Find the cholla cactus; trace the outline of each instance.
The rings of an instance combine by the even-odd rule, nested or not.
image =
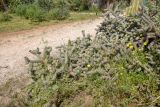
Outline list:
[[[137,73],[142,72],[145,74],[157,73],[159,78],[160,64],[160,37],[157,31],[155,21],[151,22],[154,24],[147,23],[150,21],[147,16],[127,17],[121,16],[120,13],[113,13],[108,11],[106,15],[105,19],[101,24],[97,30],[97,34],[95,38],[91,38],[91,35],[86,35],[83,30],[83,38],[78,38],[74,41],[69,40],[68,44],[57,47],[59,53],[55,56],[51,55],[52,47],[45,47],[42,53],[37,49],[29,52],[38,58],[34,60],[31,60],[25,56],[26,62],[29,66],[29,71],[33,80],[35,80],[36,87],[35,90],[42,90],[42,92],[50,86],[51,88],[51,92],[53,92],[52,88],[58,80],[66,79],[77,80],[82,77],[87,77],[93,74],[97,74],[101,77],[99,78],[109,81],[111,86],[117,81],[119,77],[120,71],[132,72]],[[146,100],[150,99],[151,101],[154,96],[149,91],[149,93],[152,98],[144,98]],[[38,96],[36,91],[36,98],[40,99],[43,98]],[[108,14],[114,16],[112,17],[108,17]],[[35,92],[31,92],[31,94]]]
[[[34,80],[41,78],[45,80],[49,78],[53,78],[51,79],[54,80],[58,78],[62,75],[67,73],[69,76],[77,78],[78,75],[85,75],[89,73],[91,71],[100,67],[104,67],[104,70],[109,69],[105,65],[108,61],[109,60],[114,58],[115,56],[118,60],[120,58],[117,56],[120,56],[127,51],[126,49],[124,53],[125,48],[121,48],[123,47],[130,48],[128,49],[133,50],[142,49],[142,51],[153,49],[153,46],[157,45],[157,50],[159,47],[159,35],[157,35],[155,27],[149,24],[146,16],[139,17],[135,18],[120,16],[120,13],[113,13],[107,12],[105,20],[101,24],[97,30],[97,36],[93,39],[91,39],[90,35],[86,35],[84,31],[82,32],[83,36],[82,40],[78,37],[76,41],[69,41],[67,45],[62,46],[58,48],[59,50],[59,56],[55,58],[55,57],[51,56],[52,47],[46,47],[42,53],[41,52],[40,53],[38,48],[35,50],[29,52],[37,56],[37,60],[29,60],[28,58],[24,58],[26,59],[27,64],[29,64],[29,70],[31,75]],[[108,17],[107,13],[113,16],[115,17]]]
[[[37,59],[35,60],[31,60],[27,57],[25,57],[26,64],[29,64],[29,72],[31,75],[32,79],[37,80],[37,79],[43,77],[44,79],[46,74],[47,76],[47,73],[53,72],[52,64],[53,60],[53,57],[50,56],[50,54],[52,50],[52,48],[50,47],[45,47],[44,51],[43,52],[42,54],[39,50],[39,48],[38,48],[35,50],[30,50],[29,52],[37,57]]]

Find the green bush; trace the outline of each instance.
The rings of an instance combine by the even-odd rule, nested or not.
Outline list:
[[[16,7],[21,4],[22,4],[21,0],[7,0],[9,8],[11,12],[15,12]]]
[[[1,13],[0,11],[0,22],[4,22],[9,21],[13,18],[7,13]]]
[[[23,4],[19,5],[15,8],[15,13],[19,16],[25,16],[26,15],[27,5]]]
[[[56,19],[57,20],[63,20],[69,17],[69,12],[70,12],[68,8],[66,7],[57,7],[55,8],[50,10],[47,15],[47,18],[52,20]]]
[[[35,2],[37,0],[21,0],[19,1],[23,4],[31,4]]]
[[[53,0],[38,0],[38,5],[43,9],[47,10],[48,11],[54,7],[54,3]]]
[[[9,6],[10,12],[15,13],[19,16],[24,17],[27,19],[34,21],[38,21],[39,22],[50,19],[54,19],[61,20],[65,19],[70,16],[69,15],[70,10],[90,10],[95,11],[99,10],[97,8],[93,6],[91,8],[91,5],[90,0],[11,0],[7,1],[7,3]]]
[[[61,20],[66,19],[69,15],[70,10],[69,12],[69,6],[67,1],[63,0],[60,0],[56,2],[56,5],[54,13],[55,11],[54,15],[55,13],[55,18],[59,20]]]
[[[15,8],[17,8],[18,5],[23,5],[21,4],[25,5],[36,4],[38,5],[43,9],[48,11],[58,6],[60,2],[62,2],[66,4],[67,3],[70,7],[70,9],[75,11],[80,10],[89,10],[91,7],[91,1],[89,0],[6,0],[6,3],[8,7],[9,5],[9,10],[11,10],[11,12],[14,12]]]
[[[81,10],[79,8],[81,4],[81,1],[79,0],[68,0],[68,2],[70,6],[70,10],[77,11]]]
[[[30,5],[28,5],[26,10],[25,17],[25,18],[30,19],[33,21],[36,21],[41,22],[45,20],[45,11],[40,8],[39,6],[32,4]]]
[[[47,4],[44,4],[46,3],[42,1],[44,0],[37,2],[40,4],[34,3],[35,4],[31,4],[25,5],[27,4],[22,4],[18,5],[16,9],[15,8],[15,13],[20,16],[24,16],[27,19],[29,19],[33,21],[37,21],[40,22],[45,20],[52,19],[52,20],[54,19],[61,20],[66,19],[69,15],[69,7],[67,3],[68,2],[66,2],[62,0],[53,2],[56,4],[56,7],[53,8],[52,6],[47,6]],[[45,8],[46,7],[48,8]]]
[[[57,8],[58,7],[67,7],[68,9],[69,5],[68,1],[64,0],[58,0],[55,2]]]
[[[25,17],[27,19],[31,19],[29,20],[34,21],[41,22],[45,20],[45,11],[41,9],[38,5],[34,4],[28,4],[30,5],[22,4],[20,6],[19,4],[15,10],[15,12],[17,15]]]
[[[50,20],[55,20],[56,19],[56,15],[55,12],[56,14],[56,9],[52,9],[48,12],[47,17],[47,19]]]
[[[81,0],[81,4],[79,8],[80,8],[81,11],[85,10],[89,10],[91,6],[91,4],[90,0]]]
[[[66,19],[69,15],[69,7],[66,1],[62,0],[61,0],[54,2],[56,5],[54,8],[49,11],[47,17],[49,19],[53,19],[51,20],[55,19],[60,20]]]
[[[90,10],[91,6],[92,8],[91,1],[89,0],[68,0],[68,1],[70,5],[70,9],[74,11],[79,11]]]
[[[50,10],[48,14],[48,18],[51,19],[63,20],[67,18],[69,15],[69,10],[68,10],[64,8],[56,8],[51,10]]]

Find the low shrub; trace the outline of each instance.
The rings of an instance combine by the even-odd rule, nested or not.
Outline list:
[[[69,15],[69,11],[67,9],[63,8],[56,8],[54,9],[49,12],[51,17],[52,15],[53,17],[53,19],[62,20],[66,19]]]
[[[15,10],[15,11],[17,15],[25,17],[27,19],[31,19],[29,20],[33,21],[41,22],[47,19],[45,19],[45,14],[46,14],[44,10],[43,10],[37,5],[33,4],[27,5],[25,5],[21,4],[23,5],[18,5],[16,9]]]
[[[55,8],[55,15],[56,19],[61,20],[65,19],[70,16],[69,15],[70,12],[68,2],[64,0],[59,0],[56,4],[57,6]]]
[[[24,17],[32,21],[37,21],[39,22],[51,19],[59,20],[63,20],[69,17],[70,10],[76,10],[80,11],[81,10],[85,10],[98,11],[98,7],[97,9],[96,6],[91,6],[91,4],[90,0],[11,0],[7,1],[7,2],[9,10],[11,13],[15,13],[19,16]]]
[[[50,20],[56,20],[58,16],[58,12],[60,12],[56,9],[52,9],[48,12],[47,17],[47,19]]]
[[[23,4],[18,5],[16,9],[15,8],[15,12],[17,15],[25,17],[26,19],[30,19],[32,21],[37,21],[39,22],[51,19],[54,20],[52,19],[61,20],[66,19],[69,15],[69,8],[66,2],[65,2],[61,0],[61,1],[56,2],[55,4],[57,4],[57,6],[53,8],[54,7],[48,7],[48,9],[44,9],[46,8],[41,5],[36,3],[32,4],[27,4],[29,5]],[[43,1],[44,0],[40,1],[39,2],[39,3]]]
[[[21,3],[21,0],[6,0],[8,4],[9,8],[10,11],[14,13],[17,6],[23,3]]]
[[[27,7],[25,17],[25,18],[30,19],[33,21],[36,21],[41,22],[45,20],[45,11],[40,8],[39,6],[35,5],[30,5],[28,6]]]
[[[35,0],[19,0],[21,3],[22,4],[31,4],[35,2]],[[18,1],[18,0],[17,0],[17,1]]]
[[[56,19],[55,16],[54,12],[55,14],[55,9],[50,10],[47,14],[47,16],[46,16],[48,20],[52,20]]]
[[[80,8],[81,11],[85,10],[89,10],[92,5],[91,4],[90,0],[81,0],[81,4],[79,8]]]
[[[68,0],[70,6],[70,10],[75,11],[79,11],[80,10],[79,6],[80,8],[81,2],[80,0]]]
[[[67,18],[68,16],[69,18],[69,14],[70,10],[69,12],[69,7],[66,1],[62,0],[60,0],[54,3],[56,4],[55,8],[51,9],[48,13],[48,18],[50,19],[63,20]]]
[[[38,0],[38,5],[43,9],[48,11],[52,9],[53,8],[55,4],[54,4],[53,0]]]
[[[91,1],[89,0],[67,0],[70,6],[70,10],[75,11],[83,11],[90,10],[91,7],[92,9]]]
[[[47,19],[52,20],[63,20],[69,17],[69,11],[61,8],[56,8],[51,10],[50,10],[47,15]]]
[[[26,15],[27,5],[21,4],[22,5],[18,5],[15,9],[16,10],[14,10],[17,15],[20,16],[25,16]]]

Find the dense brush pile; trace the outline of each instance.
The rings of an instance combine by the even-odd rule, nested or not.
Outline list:
[[[112,15],[110,12],[106,13],[106,15],[107,18],[105,20],[98,29],[97,31],[98,37],[103,38],[108,43],[113,44],[112,38],[113,39],[119,40],[123,43],[127,45],[125,46],[129,48],[132,50],[138,50],[143,52],[147,57],[149,61],[148,63],[152,65],[157,65],[156,67],[152,67],[156,70],[155,71],[160,71],[160,64],[159,59],[160,57],[156,55],[159,54],[160,54],[160,33],[159,35],[160,30],[158,26],[159,26],[160,23],[159,23],[157,15],[151,17],[144,13],[139,15],[140,16],[132,17],[126,17],[122,16],[119,12],[115,13],[112,13]],[[154,51],[158,54],[152,54],[152,53]],[[150,52],[150,56],[149,54]]]
[[[97,35],[93,40],[90,35],[86,35],[83,31],[83,38],[78,38],[74,41],[69,41],[68,44],[57,48],[59,50],[59,54],[56,56],[51,55],[52,47],[46,47],[42,53],[37,49],[29,52],[37,56],[37,60],[31,60],[26,57],[26,62],[29,66],[29,72],[34,82],[27,87],[27,95],[25,94],[22,98],[22,94],[16,96],[16,99],[23,99],[15,103],[23,106],[27,106],[40,107],[44,104],[44,107],[75,107],[80,106],[95,107],[100,106],[104,107],[111,106],[138,106],[142,107],[153,106],[160,106],[160,100],[159,102],[160,92],[160,38],[158,30],[154,21],[149,17],[144,15],[135,17],[125,17],[120,15],[120,13],[114,13],[108,12],[104,21],[97,30]],[[90,100],[86,104],[86,97]],[[83,93],[84,96],[80,95]]]

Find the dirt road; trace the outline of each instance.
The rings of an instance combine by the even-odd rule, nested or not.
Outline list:
[[[95,34],[95,29],[97,26],[102,20],[101,18],[97,19],[78,22],[68,23],[64,24],[54,25],[45,27],[37,28],[39,29],[29,30],[11,33],[0,33],[0,85],[4,83],[11,78],[16,78],[20,77],[22,78],[26,76],[27,76],[27,72],[24,60],[24,57],[27,56],[32,57],[30,53],[27,51],[34,49],[38,48],[39,46],[41,50],[46,45],[52,46],[53,48],[60,45],[65,44],[69,39],[72,40],[77,39],[75,38],[80,37],[82,36],[81,31],[84,30],[85,30],[86,33],[89,33],[93,35]]]

